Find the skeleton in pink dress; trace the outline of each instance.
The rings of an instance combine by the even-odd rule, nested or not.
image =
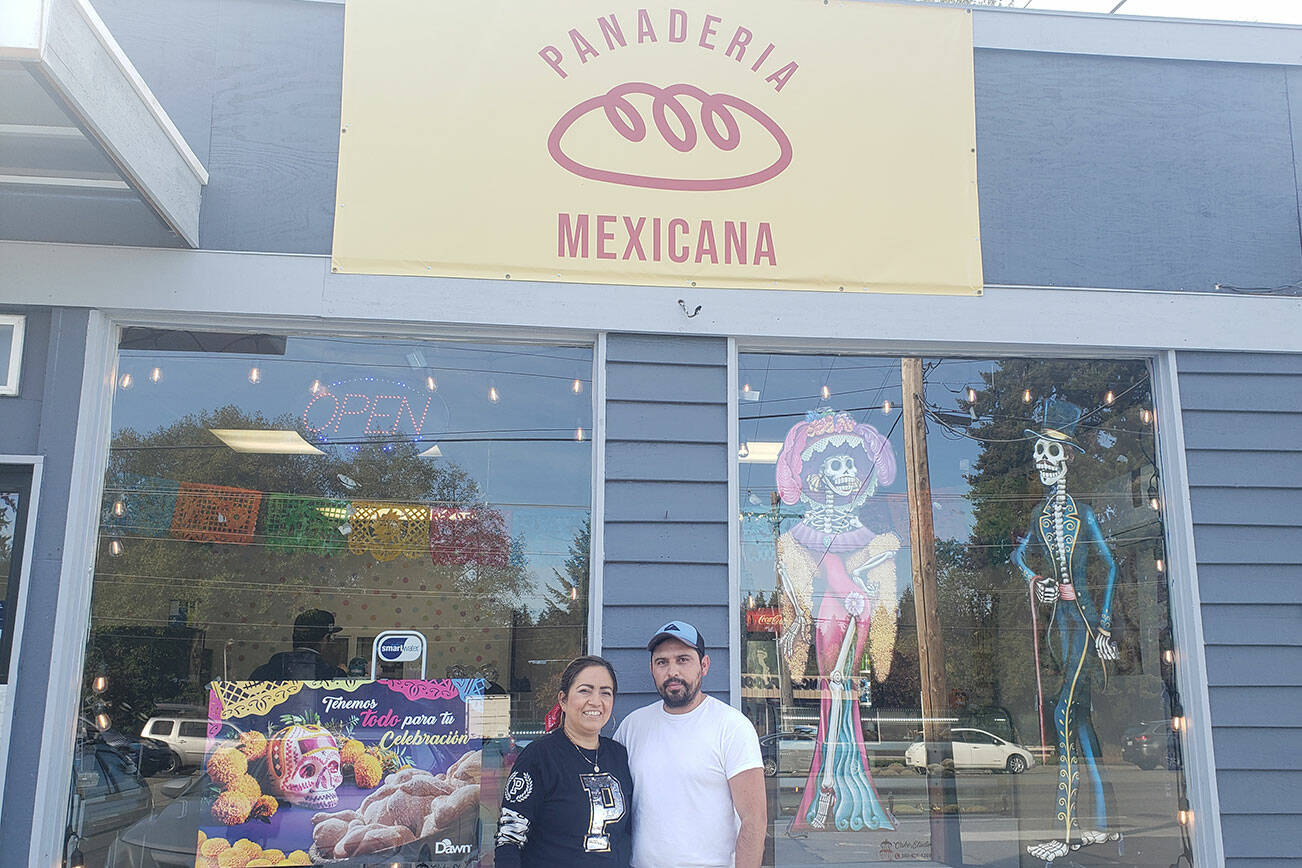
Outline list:
[[[777,489],[784,503],[806,507],[801,521],[777,541],[777,562],[782,598],[782,631],[779,646],[794,681],[805,676],[812,636],[821,690],[819,725],[813,761],[793,828],[852,830],[895,828],[895,821],[876,794],[863,741],[857,685],[860,663],[867,649],[874,678],[880,682],[888,676],[896,632],[895,555],[901,544],[895,533],[875,533],[862,524],[857,512],[880,485],[892,484],[897,470],[892,445],[871,425],[856,422],[850,415],[826,409],[814,412],[789,430],[777,463]]]

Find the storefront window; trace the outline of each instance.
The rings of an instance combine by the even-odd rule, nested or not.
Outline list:
[[[1166,866],[1193,858],[1183,821],[1184,783],[1180,747],[1183,711],[1175,684],[1151,380],[1143,361],[922,359],[917,391],[902,376],[899,358],[743,354],[740,359],[739,477],[742,563],[743,708],[759,729],[775,822],[775,865],[925,861],[954,865],[1017,866],[1071,859],[1082,865]],[[906,446],[904,432],[911,424],[925,432]]]
[[[7,683],[22,572],[26,527],[28,519],[32,476],[31,468],[0,464],[0,690]]]
[[[520,745],[540,732],[564,664],[587,648],[592,348],[580,347],[170,332],[128,329],[121,347],[87,653],[69,839],[91,865],[194,865],[197,831],[210,823],[217,788],[204,767],[206,748],[241,742],[236,722],[210,725],[210,682],[353,679],[477,679],[485,694],[509,697],[509,736],[484,751],[482,803],[494,810],[500,795],[489,767],[506,765]],[[419,634],[425,654],[376,655],[377,637],[395,629]],[[390,774],[402,765],[402,749],[378,757],[380,773]],[[146,784],[143,806],[139,786],[118,786],[121,777]],[[265,775],[255,783],[274,797]]]

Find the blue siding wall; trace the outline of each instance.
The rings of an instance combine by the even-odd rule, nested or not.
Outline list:
[[[1302,69],[1248,64],[1195,62],[978,49],[974,54],[982,247],[986,281],[991,284],[1063,285],[1209,291],[1216,283],[1265,288],[1293,283],[1302,271],[1298,213],[1302,118]],[[202,248],[324,254],[330,250],[339,131],[344,5],[283,0],[190,0],[182,16],[168,0],[95,0],[96,8],[211,174],[200,215]]]
[[[615,718],[657,698],[649,674],[645,642],[658,626],[677,617],[693,621],[714,651],[704,688],[726,701],[728,686],[728,427],[726,398],[727,340],[611,334],[607,342],[607,364],[604,599],[602,646],[622,677]]]
[[[12,698],[15,709],[0,820],[0,865],[25,865],[42,739],[49,664],[54,638],[47,626],[55,623],[74,451],[84,364],[88,311],[76,309],[32,310],[0,309],[29,315],[20,397],[0,399],[0,451],[45,456],[38,506],[28,594],[17,683]],[[62,641],[82,642],[82,637],[61,637]]]
[[[1227,864],[1247,868],[1302,864],[1302,691],[1302,437],[1302,355],[1180,353],[1177,360],[1187,454],[1211,706],[1215,757]]]

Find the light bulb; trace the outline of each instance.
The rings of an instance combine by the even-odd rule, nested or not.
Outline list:
[[[490,386],[488,397],[491,403],[498,403],[500,399],[500,396],[494,384]]]
[[[582,426],[576,427],[575,438],[577,442],[583,442],[585,438],[584,430]]]
[[[110,541],[109,546],[109,554],[115,557],[122,555],[124,549],[122,543],[118,540],[115,539]]]
[[[1185,717],[1176,715],[1171,718],[1171,727],[1174,732],[1181,732],[1185,726]]]
[[[1177,813],[1177,820],[1180,826],[1186,826],[1192,821],[1192,811],[1187,809],[1180,809]]]
[[[755,608],[755,600],[753,594],[748,595],[747,602],[747,608],[751,609]]]
[[[1149,504],[1150,508],[1156,511],[1160,511],[1160,500],[1155,496],[1150,499]]]
[[[261,380],[261,373],[258,367],[255,366],[250,368],[248,379],[251,384],[258,384]]]
[[[125,503],[121,500],[116,500],[113,505],[112,510],[113,515],[117,517],[122,517],[125,513]]]
[[[437,383],[435,379],[432,375],[428,375],[426,381],[426,386],[428,391],[437,391]]]
[[[821,397],[825,400],[830,399],[830,390],[828,386],[824,384],[821,389]]]
[[[583,385],[581,379],[575,378],[571,385],[572,392],[577,395],[582,393],[583,389]]]
[[[1022,398],[1024,403],[1030,403],[1032,399],[1032,395],[1030,390],[1025,388]]]
[[[888,415],[892,410],[893,406],[891,401],[888,399],[884,400],[881,408],[882,413]]]
[[[569,595],[571,600],[577,600],[577,586],[573,585],[570,587],[570,591]]]
[[[93,679],[92,688],[95,693],[102,693],[106,690],[108,681],[106,676],[100,675]]]
[[[1162,653],[1162,658],[1165,663],[1172,664],[1175,658],[1175,653],[1173,649],[1165,649]]]
[[[1147,424],[1151,421],[1152,417],[1151,411],[1145,408],[1141,410],[1141,421],[1146,424]]]
[[[749,383],[744,383],[741,390],[743,392],[749,392],[751,391]]]
[[[1115,397],[1113,390],[1109,390],[1105,393],[1104,400],[1104,404],[1110,405],[1114,403]]]
[[[315,395],[320,392],[322,388],[321,384],[319,380],[314,380],[311,385],[310,392]]]
[[[1157,572],[1160,573],[1164,572],[1164,561],[1160,558],[1155,558],[1155,567]]]
[[[95,719],[97,725],[101,732],[106,731],[111,727],[111,720],[107,714],[103,713],[98,713]]]
[[[134,383],[134,378],[130,372],[122,374],[119,380],[119,387],[123,390],[130,389]]]
[[[967,399],[970,404],[974,404],[976,401],[976,393],[974,388],[969,387],[967,390]]]
[[[160,382],[162,378],[161,367],[155,367],[150,371],[149,379],[154,383]]]

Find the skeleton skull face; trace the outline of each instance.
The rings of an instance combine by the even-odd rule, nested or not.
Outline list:
[[[821,465],[821,474],[829,488],[838,495],[849,496],[857,492],[860,487],[859,473],[853,456],[846,454],[836,454],[826,458]]]
[[[1037,438],[1034,448],[1035,469],[1039,472],[1041,483],[1047,487],[1056,485],[1066,478],[1068,458],[1065,447],[1062,442],[1041,437]]]
[[[268,774],[274,789],[288,802],[319,810],[334,808],[338,803],[337,788],[342,782],[340,753],[336,741],[329,731],[320,726],[296,724],[280,730],[271,737],[268,746]]]

